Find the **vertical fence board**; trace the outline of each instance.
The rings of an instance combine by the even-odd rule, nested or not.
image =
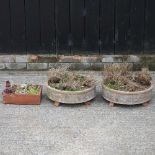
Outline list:
[[[85,0],[86,17],[85,18],[85,33],[86,49],[84,50],[87,50],[89,54],[94,54],[99,53],[99,0]]]
[[[80,54],[84,52],[83,50],[84,50],[83,46],[84,38],[84,0],[71,0],[71,27],[72,43],[72,49],[71,49],[73,54],[77,54],[81,53]]]
[[[121,0],[117,0],[116,3],[116,25],[115,29],[116,33],[115,34],[116,44],[115,46],[116,54],[120,54],[118,53],[124,54],[141,53],[143,52],[143,44],[144,26],[144,0],[125,0],[127,1]]]
[[[116,0],[116,10],[115,15],[116,19],[115,28],[115,48],[116,54],[120,54],[118,53],[124,54],[122,53],[127,54],[129,52],[129,48],[128,41],[129,37],[128,34],[130,29],[129,25],[130,13],[130,6],[131,8],[130,0]]]
[[[25,15],[24,0],[10,0],[10,8],[11,12],[10,10],[11,16],[11,50],[15,53],[19,53],[21,54],[26,52],[25,35]]]
[[[40,9],[39,9],[40,7],[39,0],[25,0],[26,18],[26,33],[27,47],[28,53],[35,52],[39,53],[38,52],[40,49],[41,40],[39,39],[41,39],[40,22]]]
[[[145,37],[144,46],[145,44],[144,49],[145,47],[144,53],[147,54],[155,54],[155,1],[153,0],[146,0],[146,8],[145,23],[146,21],[145,28]]]
[[[113,54],[114,52],[114,16],[115,4],[114,0],[110,0],[106,1],[104,0],[100,0],[100,53],[103,54]]]
[[[143,49],[144,45],[143,46],[144,37],[143,39],[144,35],[144,0],[131,0],[130,18],[129,23],[129,28],[128,37],[129,35],[128,44],[130,52],[130,54],[137,53],[143,53]]]
[[[55,31],[54,14],[55,14],[54,7],[54,0],[40,0],[40,6],[41,22],[41,49],[45,52],[55,53]]]
[[[50,53],[65,54],[67,55],[72,53],[75,54],[99,54],[99,50],[101,54],[113,54],[113,50],[117,54],[139,54],[143,52],[148,54],[151,53],[155,53],[155,22],[154,18],[155,10],[154,8],[155,4],[155,0],[81,0],[8,0],[0,1],[0,53],[7,53],[12,52],[22,54],[26,51],[36,53]]]
[[[69,9],[70,4],[70,0],[55,0],[55,7],[56,11],[55,15],[57,16],[55,16],[56,22],[56,49],[58,54],[70,54],[70,45],[69,47],[70,41],[70,16],[69,12],[70,8]]]
[[[3,0],[3,1],[1,0],[0,3],[0,52],[2,53],[9,52],[10,50],[10,15],[9,0]]]

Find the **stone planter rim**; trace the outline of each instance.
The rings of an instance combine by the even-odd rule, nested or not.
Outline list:
[[[102,86],[103,88],[116,93],[121,94],[132,95],[144,93],[149,91],[153,89],[153,82],[151,82],[151,86],[148,88],[144,90],[140,91],[128,92],[130,91],[123,91],[112,89],[103,84]]]
[[[78,94],[82,94],[91,90],[95,89],[96,86],[94,85],[91,87],[83,90],[77,91],[69,91],[61,90],[51,87],[47,84],[47,87],[52,90],[57,92],[60,93],[71,95],[72,95],[76,94],[74,95]]]

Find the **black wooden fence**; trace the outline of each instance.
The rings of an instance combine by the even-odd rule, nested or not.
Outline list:
[[[155,0],[0,0],[0,53],[18,53],[18,54],[35,52],[59,54],[125,54],[153,53],[155,50]]]

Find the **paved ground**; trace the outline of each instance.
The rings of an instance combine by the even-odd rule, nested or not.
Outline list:
[[[148,107],[138,106],[123,106],[109,107],[107,103],[100,97],[100,87],[98,87],[98,96],[89,107],[82,105],[71,106],[63,105],[57,108],[53,106],[51,102],[44,96],[41,106],[26,106],[6,105],[0,104],[0,155],[154,155],[155,153],[155,92],[151,103]],[[28,72],[30,73],[22,72],[0,72],[0,89],[2,89],[5,80],[9,80],[17,83],[31,82],[45,84],[46,78],[45,72]],[[97,80],[101,80],[101,74],[93,72],[92,74]]]

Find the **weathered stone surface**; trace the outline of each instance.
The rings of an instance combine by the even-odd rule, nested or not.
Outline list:
[[[81,56],[76,55],[72,56],[66,56],[62,55],[61,57],[60,55],[60,59],[59,62],[63,62],[67,63],[74,62],[72,63],[81,62]]]
[[[49,66],[48,64],[49,69],[61,67],[63,67],[68,68],[66,67],[70,68],[70,66],[71,66],[75,63],[49,63]]]
[[[85,56],[81,57],[81,62],[84,63],[97,63],[102,61],[102,58],[99,56]]]
[[[129,55],[127,59],[127,62],[133,63],[131,62],[135,63],[139,63],[140,61],[140,57],[135,55]]]
[[[30,55],[28,58],[28,62],[31,62],[29,63],[33,62],[37,62],[38,60],[38,55]]]
[[[88,63],[101,62],[101,57],[99,56],[93,55],[95,56],[82,56],[76,55],[72,56],[58,55],[59,56],[53,55],[29,55],[29,59],[28,57],[29,62],[35,62],[42,63],[46,62],[51,63],[59,62],[68,63],[78,63],[76,62]]]
[[[141,55],[140,63],[143,67],[147,67],[151,70],[155,70],[155,55],[143,55],[142,57]]]
[[[95,99],[96,93],[96,89],[94,85],[92,88],[90,88],[85,90],[79,91],[64,91],[58,90],[47,85],[47,96],[53,101],[54,101],[67,104],[71,104],[84,103],[93,99],[94,97]]]
[[[147,64],[154,63],[155,61],[155,55],[140,55],[140,62],[144,62],[143,63],[145,62]]]
[[[148,67],[152,70],[155,70],[154,63],[155,65],[155,55],[92,55],[88,56],[76,55],[68,56],[62,55],[58,55],[42,54],[44,55],[38,54],[40,55],[0,55],[0,63],[37,63],[39,63],[35,65],[30,65],[28,64],[28,69],[32,69],[31,68],[30,66],[35,66],[37,67],[32,68],[37,70],[48,69],[48,65],[49,63],[49,68],[55,65],[56,66],[60,64],[61,65],[70,65],[70,69],[71,68],[75,70],[102,70],[105,63],[105,65],[108,63],[123,63],[121,62],[130,63],[134,63],[133,67],[135,70],[139,70],[143,67]],[[45,64],[44,63],[48,63],[47,66],[47,68]],[[42,63],[44,65],[37,65],[40,64]],[[41,67],[38,66],[43,66]]]
[[[139,63],[133,63],[133,70],[135,71],[139,71],[144,67],[143,64]]]
[[[122,62],[131,63],[135,62],[133,63],[138,63],[140,61],[140,57],[135,55],[105,55],[104,57],[103,55],[102,62],[106,62],[109,63],[109,62],[113,63]]]
[[[18,63],[28,62],[28,55],[16,55],[15,58],[15,62]]]
[[[0,55],[0,63],[14,63],[16,60],[15,55]]]
[[[104,67],[105,63],[92,63],[89,65],[91,65],[89,69],[90,70],[99,71],[103,71],[104,69]]]
[[[29,55],[28,60],[30,61],[28,62],[37,63],[55,63],[59,61],[59,56],[51,55],[50,56],[46,55]]]
[[[22,70],[26,69],[26,63],[5,63],[6,67],[6,69],[13,70]]]
[[[148,66],[149,70],[154,71],[155,71],[155,62],[153,63],[148,64]]]
[[[114,62],[113,56],[103,56],[102,61],[102,62],[106,63],[109,62],[107,63],[112,62],[110,63]],[[118,61],[117,60],[117,62],[118,62]]]
[[[70,64],[70,65],[69,69],[74,70],[90,70],[91,66],[91,63],[74,63]]]
[[[151,100],[152,99],[152,95],[153,85],[151,87],[145,90],[141,91],[133,92],[129,92],[114,90],[109,88],[105,86],[101,87],[103,88],[102,91],[102,95],[104,98],[112,103],[128,105],[140,104],[145,103]]]
[[[67,67],[72,70],[89,70],[91,67],[91,63],[49,63],[49,69],[53,68],[64,67],[66,68]]]
[[[116,63],[127,62],[125,63],[129,62],[131,62],[127,60],[131,57],[127,55],[103,55],[102,60],[102,62],[107,63]]]
[[[47,70],[48,68],[48,63],[27,63],[27,69],[30,70]]]
[[[125,63],[128,64],[129,67],[132,71],[133,69],[133,63]],[[104,68],[108,65],[112,63],[110,63],[104,63]],[[114,64],[122,64],[120,63],[113,63]]]
[[[0,63],[0,70],[4,70],[5,68],[5,64],[4,63]]]
[[[54,68],[63,67],[67,67],[71,70],[103,70],[104,68],[104,63],[49,63],[49,69]]]

